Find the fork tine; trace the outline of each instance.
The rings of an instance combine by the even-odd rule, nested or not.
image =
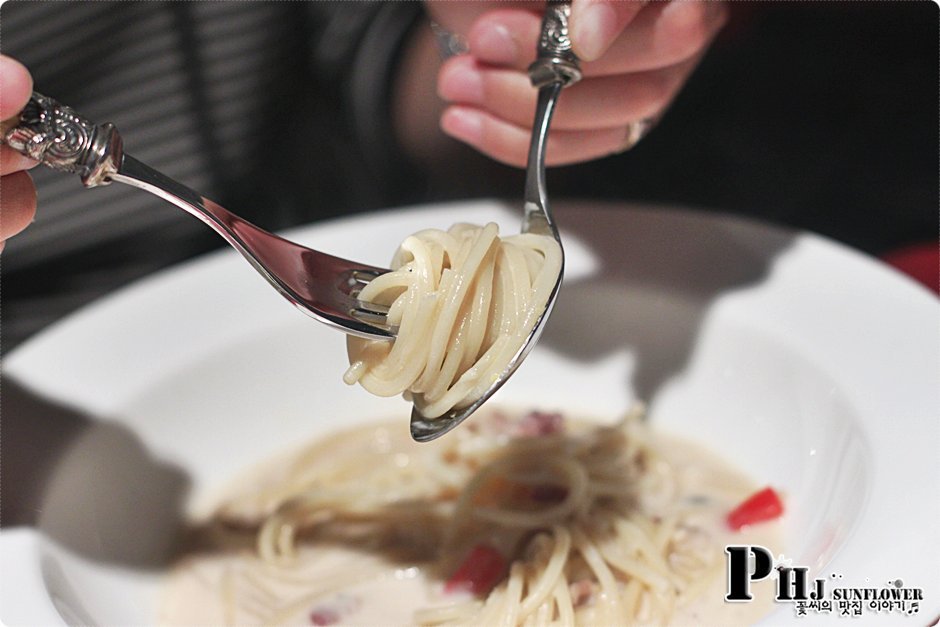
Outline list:
[[[359,299],[358,297],[362,290],[370,281],[385,273],[376,269],[352,269],[348,273],[346,281],[345,292],[355,300],[354,310],[365,314],[379,316],[384,316],[388,314],[389,308],[386,306]]]
[[[383,272],[371,269],[356,269],[349,272],[349,282],[350,286],[358,283],[361,284],[366,284],[382,274]]]
[[[388,323],[386,314],[367,310],[360,308],[356,308],[350,311],[350,315],[357,320],[362,322],[379,328],[385,330],[391,331],[392,327]]]
[[[347,271],[345,274],[345,280],[340,286],[341,291],[356,299],[362,289],[372,280],[384,273],[384,272],[374,269],[355,268]]]
[[[369,302],[357,299],[358,305],[355,310],[377,315],[386,316],[389,312],[389,307],[384,305]]]

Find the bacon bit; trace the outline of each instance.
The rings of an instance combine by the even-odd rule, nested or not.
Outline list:
[[[513,482],[505,476],[498,475],[489,479],[474,496],[473,505],[480,507],[497,507],[503,504],[510,503],[531,502],[535,503],[548,504],[561,502],[567,497],[568,491],[566,487],[554,484],[542,484],[532,485]]]
[[[532,500],[539,503],[557,503],[565,500],[568,495],[568,489],[563,486],[551,484],[545,484],[532,487],[530,494]]]
[[[447,501],[456,500],[459,496],[462,491],[452,486],[444,486],[439,492],[437,496],[438,500]]]
[[[496,506],[508,500],[511,500],[518,495],[518,484],[512,482],[502,475],[497,475],[489,479],[474,496],[473,500],[473,504],[477,506]]]
[[[569,591],[572,601],[573,606],[577,608],[588,604],[593,598],[596,586],[591,580],[584,579],[579,581],[574,582],[569,585]]]
[[[502,412],[497,411],[490,415],[489,421],[487,421],[485,425],[487,434],[500,435],[508,432],[510,427],[510,421],[508,416]],[[479,422],[475,421],[470,424],[475,426],[480,424]]]
[[[444,588],[446,593],[452,593],[460,591],[466,591],[478,596],[485,595],[492,589],[502,576],[506,567],[506,562],[501,553],[491,546],[486,544],[477,544],[470,552],[456,571],[446,583]]]
[[[310,624],[316,626],[328,626],[337,624],[340,620],[340,614],[335,610],[327,608],[319,608],[313,610],[310,614]]]
[[[328,602],[317,606],[313,608],[309,615],[310,624],[314,626],[329,626],[338,624],[346,617],[350,614],[355,612],[361,607],[362,599],[357,595],[352,595],[345,593],[339,593],[335,598]]]
[[[513,431],[513,435],[517,437],[536,437],[550,435],[562,432],[564,427],[564,422],[563,417],[559,412],[552,413],[536,411],[532,411],[526,415],[518,422]]]

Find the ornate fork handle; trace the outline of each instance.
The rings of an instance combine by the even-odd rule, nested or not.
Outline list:
[[[19,152],[55,169],[79,174],[85,187],[91,187],[110,184],[110,176],[118,172],[123,156],[123,143],[120,135],[112,124],[95,125],[65,105],[34,91],[17,120],[10,124],[4,123],[2,142]]]
[[[92,187],[117,182],[144,190],[174,205],[205,223],[233,247],[288,301],[316,319],[344,332],[372,339],[391,339],[398,330],[386,324],[385,312],[376,306],[359,302],[356,290],[364,283],[387,270],[330,255],[289,241],[255,226],[193,190],[123,152],[122,139],[112,124],[95,125],[64,105],[34,92],[18,119],[2,123],[2,142],[52,168],[79,175],[86,187]]]

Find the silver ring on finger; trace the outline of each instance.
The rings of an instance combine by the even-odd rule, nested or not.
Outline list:
[[[658,121],[659,116],[651,116],[649,117],[634,121],[627,125],[624,141],[616,152],[621,153],[631,149],[643,139],[652,129]]]

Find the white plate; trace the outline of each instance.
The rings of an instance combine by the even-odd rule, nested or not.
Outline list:
[[[653,424],[689,435],[723,454],[762,484],[776,485],[787,494],[786,555],[818,576],[843,575],[831,585],[877,587],[897,578],[922,589],[925,599],[912,624],[927,622],[940,612],[939,455],[940,435],[940,306],[931,294],[872,259],[813,235],[791,233],[741,220],[692,212],[580,205],[557,208],[569,255],[566,282],[542,342],[494,402],[535,405],[612,419],[637,398],[650,401]],[[5,529],[0,536],[0,617],[7,625],[79,623],[117,625],[153,623],[161,563],[181,515],[199,515],[210,497],[240,469],[340,425],[399,415],[406,430],[408,409],[401,399],[378,399],[340,382],[345,356],[344,338],[293,310],[236,255],[227,250],[147,279],[74,315],[21,347],[5,361],[5,426],[5,449],[36,464],[21,482],[3,486],[8,508],[29,507],[39,512],[35,528]],[[455,221],[498,222],[507,234],[518,229],[518,211],[494,201],[385,212],[296,230],[288,236],[322,250],[382,265],[403,236],[429,226],[445,228]],[[768,622],[809,624],[784,605]],[[865,620],[898,623],[899,615],[867,612]],[[45,487],[17,490],[30,482]]]

